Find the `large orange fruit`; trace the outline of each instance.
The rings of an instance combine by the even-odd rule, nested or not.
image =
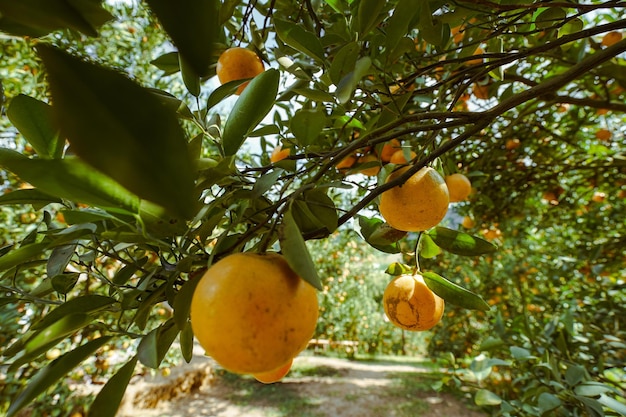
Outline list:
[[[459,173],[455,173],[445,177],[445,181],[448,188],[449,194],[450,202],[459,202],[467,199],[470,194],[472,190],[471,181],[464,175]]]
[[[269,384],[274,383],[279,381],[286,376],[289,372],[293,363],[293,359],[290,359],[287,363],[283,365],[276,369],[269,371],[261,373],[254,374],[253,376],[256,380],[265,384]]]
[[[201,278],[193,295],[190,312],[192,329],[197,340],[210,356],[224,368],[235,373],[257,374],[272,371],[284,365],[306,347],[315,330],[318,314],[318,302],[316,290],[293,271],[281,255],[274,253],[238,253],[227,256],[211,266]]]
[[[422,276],[419,274],[414,275],[404,275],[394,278],[387,286],[383,295],[383,305],[385,313],[389,320],[396,326],[405,330],[414,331],[423,331],[428,330],[435,326],[441,319],[443,315],[445,304],[444,300],[427,287]]]
[[[216,73],[221,84],[224,84],[230,81],[252,78],[264,71],[264,65],[256,53],[249,49],[241,47],[234,47],[226,50],[219,56],[216,68]],[[236,94],[241,94],[247,84],[246,82],[238,87]]]
[[[379,211],[383,217],[393,228],[404,231],[424,231],[437,225],[444,217],[447,212],[449,203],[449,196],[446,184],[442,176],[435,169],[428,167],[424,167],[410,177],[405,183],[392,188],[382,193],[380,198]],[[387,177],[387,182],[394,180],[409,169],[408,165],[397,170]]]

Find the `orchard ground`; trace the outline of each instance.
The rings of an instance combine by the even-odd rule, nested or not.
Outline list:
[[[228,373],[217,367],[210,358],[196,356],[190,364],[173,367],[168,377],[161,374],[143,376],[132,382],[119,414],[120,417],[180,417],[189,415],[227,417],[273,417],[297,415],[305,417],[335,416],[340,417],[412,416],[422,412],[434,417],[477,417],[484,416],[466,399],[447,393],[435,391],[432,387],[443,376],[429,360],[421,358],[387,357],[368,360],[352,360],[316,355],[306,352],[297,357],[290,373],[280,383],[264,385],[249,377]]]

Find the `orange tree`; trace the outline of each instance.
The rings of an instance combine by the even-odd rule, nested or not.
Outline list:
[[[421,267],[426,284],[452,305],[486,311],[483,299],[454,282],[454,275],[470,267],[477,291],[492,289],[479,273],[506,255],[467,261],[437,275],[452,257],[437,252],[484,256],[496,247],[484,240],[441,226],[415,234],[392,229],[376,213],[380,195],[429,165],[443,175],[465,173],[477,190],[469,203],[456,203],[453,212],[471,213],[486,238],[504,239],[516,232],[531,236],[536,247],[559,249],[594,272],[605,267],[612,286],[619,285],[624,231],[623,214],[624,75],[623,2],[419,1],[232,2],[147,0],[136,6],[150,9],[144,18],[129,25],[129,8],[110,9],[92,1],[33,0],[18,3],[2,0],[0,4],[0,36],[29,50],[26,64],[3,68],[3,126],[18,135],[0,150],[0,166],[29,187],[7,191],[0,200],[3,205],[31,205],[38,211],[27,231],[9,234],[0,259],[3,310],[28,309],[17,331],[4,337],[1,353],[9,374],[19,373],[27,383],[14,397],[7,414],[14,415],[79,364],[112,343],[125,342],[134,348],[94,401],[90,415],[113,415],[137,363],[157,369],[177,337],[185,359],[190,359],[193,336],[189,322],[189,305],[198,273],[229,253],[281,251],[293,270],[315,288],[323,288],[306,241],[325,238],[341,227],[359,228],[362,239],[383,252],[403,252],[407,264],[392,264],[387,270],[396,276]],[[519,363],[539,365],[523,374],[535,388],[518,406],[538,416],[563,407],[586,407],[592,415],[625,407],[616,399],[620,386],[593,379],[597,372],[566,361],[553,365],[565,373],[566,391],[545,375],[546,352],[518,346],[509,352]],[[217,88],[213,79],[221,52],[236,45],[250,49],[264,61],[266,70],[251,80],[233,80]],[[410,168],[386,182],[396,166],[379,157],[386,143],[396,139]],[[586,293],[585,285],[571,289],[544,268],[557,315],[562,313],[559,294]],[[477,403],[501,405],[502,414],[517,412],[517,405],[484,388],[477,392]],[[60,343],[66,352],[35,372],[28,366]],[[19,71],[33,74],[38,91],[18,85]],[[528,314],[527,297],[511,300],[514,311]],[[153,320],[161,305],[174,309],[171,318]],[[623,314],[608,340],[619,345]],[[279,145],[290,152],[270,162],[270,153]],[[511,244],[509,260],[514,258],[525,251]],[[600,309],[599,299],[590,297],[588,310]],[[606,289],[606,302],[610,303],[615,290]],[[498,275],[509,286],[515,281]],[[566,225],[566,237],[556,238]]]

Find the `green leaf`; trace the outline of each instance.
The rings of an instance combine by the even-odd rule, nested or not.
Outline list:
[[[78,281],[80,274],[81,273],[71,272],[56,275],[51,277],[51,283],[54,291],[60,294],[65,295],[69,293],[74,287]]]
[[[208,75],[213,53],[213,45],[217,40],[220,28],[218,21],[220,1],[214,0],[205,0],[201,1],[191,0],[180,0],[176,1],[164,0],[146,0],[146,2],[158,18],[164,29],[168,33],[179,52],[197,75],[202,77]]]
[[[296,139],[299,145],[306,146],[315,144],[326,123],[327,115],[323,109],[316,109],[312,110],[306,109],[297,110],[290,121],[290,128]]]
[[[386,49],[389,51],[393,50],[399,42],[402,37],[408,33],[410,29],[410,23],[415,17],[420,8],[420,0],[399,0],[387,24],[386,39]]]
[[[399,253],[400,249],[396,243],[379,244],[370,242],[370,238],[373,234],[376,241],[376,235],[374,234],[379,228],[383,228],[386,230],[385,222],[380,219],[374,218],[370,218],[363,216],[358,217],[359,222],[360,232],[366,242],[376,249],[386,253]],[[387,235],[387,233],[382,233],[383,235]]]
[[[73,152],[90,165],[114,179],[120,184],[140,197],[160,205],[177,215],[188,218],[194,215],[194,174],[185,134],[174,112],[168,110],[152,92],[139,86],[122,74],[81,60],[53,47],[39,44],[37,50],[45,65],[53,103],[53,109],[61,131],[69,141]]]
[[[419,255],[423,258],[428,259],[433,258],[441,253],[441,250],[439,246],[437,246],[430,236],[431,235],[425,234],[421,234],[419,242],[418,251]]]
[[[309,283],[318,290],[322,290],[322,285],[315,266],[299,228],[290,210],[283,215],[283,221],[280,226],[278,231],[281,250],[290,267],[303,279]]]
[[[320,62],[324,62],[324,51],[319,38],[316,34],[308,31],[301,26],[286,20],[275,18],[274,23],[277,35],[282,42],[296,50]]]
[[[92,321],[92,317],[84,312],[74,312],[66,315],[48,326],[37,332],[34,336],[27,340],[24,347],[24,351],[27,353],[39,352],[42,348],[50,345],[84,327]]]
[[[184,327],[181,331],[179,337],[180,346],[182,355],[184,359],[187,363],[190,363],[193,357],[194,340],[194,336],[192,328],[190,322],[187,322]]]
[[[193,67],[186,62],[183,56],[179,54],[179,65],[184,83],[189,93],[196,97],[200,96],[201,90],[201,82],[200,77]]]
[[[546,29],[561,23],[566,19],[567,15],[566,11],[564,9],[557,7],[544,8],[536,17],[535,20],[535,24],[538,28],[542,29]]]
[[[479,389],[476,393],[474,400],[476,405],[481,406],[491,406],[498,405],[502,403],[502,399],[496,394],[486,389]]]
[[[225,155],[228,156],[235,155],[245,140],[248,133],[254,129],[270,111],[274,104],[278,89],[280,77],[278,70],[274,69],[268,69],[254,78],[243,91],[233,107],[224,126],[222,137],[222,142]]]
[[[25,95],[20,94],[12,99],[7,110],[7,115],[10,121],[33,147],[39,156],[43,158],[58,158],[62,156],[65,140],[59,138],[59,132],[54,120],[51,106],[46,103]]]
[[[332,82],[337,86],[342,79],[342,78],[353,71],[360,52],[360,45],[356,42],[350,42],[345,45],[338,51],[334,57],[329,70],[329,75]]]
[[[116,415],[128,385],[133,375],[138,360],[137,356],[135,356],[117,371],[107,382],[102,388],[90,406],[89,417],[114,417]]]
[[[52,310],[42,318],[31,326],[31,330],[39,330],[49,326],[67,315],[78,312],[88,314],[97,312],[103,310],[116,303],[116,300],[110,297],[95,294],[93,295],[86,295],[74,298],[69,300]]]
[[[539,408],[539,410],[542,414],[556,409],[556,408],[560,407],[562,403],[560,399],[556,396],[548,392],[544,392],[539,395],[537,404]]]
[[[320,189],[312,189],[304,192],[296,199],[291,202],[290,211],[300,231],[305,234],[319,232],[322,236],[326,236],[335,230],[338,225],[338,217],[335,205],[331,198],[325,192]]]
[[[16,416],[19,411],[31,402],[74,368],[83,361],[89,357],[102,346],[109,341],[112,337],[105,336],[88,342],[65,354],[55,360],[43,368],[32,378],[28,382],[25,388],[15,397],[7,411],[7,417],[11,417]]]
[[[98,36],[97,28],[114,17],[102,7],[99,1],[81,0],[22,0],[18,1],[8,0],[0,0],[0,29],[16,35],[25,36],[41,36],[58,29],[73,29],[93,37]]]
[[[357,20],[358,24],[357,31],[363,36],[367,35],[377,24],[381,22],[384,16],[382,13],[384,7],[387,2],[384,0],[362,0],[358,2]]]
[[[455,230],[438,226],[427,232],[434,242],[438,246],[447,251],[455,254],[469,256],[475,256],[490,253],[497,250],[497,246],[492,243],[480,238]]]
[[[385,273],[393,276],[397,276],[411,274],[413,273],[413,268],[407,265],[397,262],[393,262],[395,263],[390,264],[385,271]]]
[[[173,314],[173,318],[177,326],[181,331],[186,328],[189,318],[191,303],[192,298],[196,287],[205,270],[204,268],[189,275],[188,281],[184,283],[174,298],[173,307],[174,312]]]
[[[17,249],[11,251],[0,257],[0,271],[4,271],[41,256],[51,243],[47,242],[39,242],[25,245]]]
[[[49,195],[37,189],[21,189],[0,195],[0,205],[9,205],[14,204],[19,205],[26,204],[30,204],[37,209],[39,209],[51,203],[61,203],[62,201],[60,198]]]
[[[447,41],[450,35],[450,32],[446,25],[444,25],[442,21],[433,15],[429,2],[420,2],[420,9],[418,12],[419,17],[418,28],[420,37],[429,43],[437,47],[443,47]]]
[[[174,74],[180,70],[180,64],[179,59],[178,52],[168,52],[158,57],[150,62],[154,66],[163,71],[165,76]]]
[[[523,360],[536,359],[536,357],[527,349],[521,347],[515,346],[511,346],[509,349],[514,359],[519,360]]]
[[[623,416],[626,416],[626,404],[606,395],[602,394],[598,400],[598,402],[611,410],[616,412]]]
[[[7,149],[0,148],[0,165],[12,172],[25,181],[50,195],[107,209],[118,210],[122,209],[130,213],[138,212],[140,202],[138,197],[127,190],[109,177],[95,170],[76,158],[67,157],[61,160],[29,159],[18,153]]]
[[[367,74],[372,63],[371,58],[366,56],[361,58],[355,63],[355,67],[353,71],[344,76],[337,86],[335,93],[338,100],[341,104],[348,103],[361,79]]]
[[[54,248],[51,253],[46,264],[46,274],[50,277],[61,274],[64,272],[71,259],[74,254],[77,244],[73,242],[73,244],[62,245]]]
[[[490,307],[480,296],[456,284],[433,272],[424,272],[422,274],[428,287],[447,302],[468,309],[474,310],[489,311]]]
[[[373,245],[384,246],[393,244],[407,236],[407,232],[398,230],[392,227],[388,223],[384,222],[376,227],[369,235],[367,239],[368,243]]]
[[[157,369],[160,365],[166,354],[179,332],[178,328],[171,319],[162,325],[156,328],[142,338],[137,349],[138,360],[144,365],[150,368]]]

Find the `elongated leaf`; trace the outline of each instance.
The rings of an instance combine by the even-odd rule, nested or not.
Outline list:
[[[388,20],[386,35],[386,48],[390,51],[395,47],[403,36],[407,34],[410,29],[409,25],[419,10],[419,6],[420,0],[399,0],[390,19]]]
[[[175,339],[179,332],[178,328],[172,320],[170,320],[152,331],[143,337],[137,349],[139,361],[144,365],[151,368],[156,369],[159,367],[169,348]]]
[[[308,56],[315,59],[320,62],[324,62],[324,53],[322,45],[316,34],[308,31],[299,25],[282,19],[274,19],[275,28],[278,36],[282,42],[298,51],[303,53]]]
[[[248,133],[254,129],[273,107],[278,90],[280,76],[278,71],[274,69],[268,69],[254,78],[243,91],[234,106],[224,126],[222,137],[223,148],[226,156],[234,155],[239,149],[245,140]]]
[[[422,258],[429,259],[434,257],[438,255],[441,251],[440,247],[435,244],[432,239],[428,234],[422,234],[420,238],[418,249],[419,254]]]
[[[88,342],[65,354],[55,360],[42,369],[29,381],[27,385],[14,399],[7,412],[7,417],[14,417],[24,407],[54,384],[61,378],[92,354],[111,339],[111,337],[105,336]]]
[[[382,19],[381,13],[386,3],[386,0],[361,0],[358,4],[358,32],[364,36],[378,24]]]
[[[138,360],[137,356],[135,356],[117,371],[106,383],[96,397],[90,407],[89,417],[113,417],[116,415],[128,385],[133,375]]]
[[[62,154],[65,140],[59,138],[58,128],[54,122],[52,109],[50,105],[31,97],[20,94],[12,99],[7,111],[7,115],[12,124],[13,124],[33,147],[39,156],[45,158],[59,158]]]
[[[180,62],[179,64],[184,84],[189,92],[191,94],[195,97],[199,97],[201,90],[201,85],[200,76],[193,67],[189,64],[187,62],[182,55],[179,54],[179,58]]]
[[[43,255],[44,251],[49,247],[50,243],[48,242],[38,242],[25,245],[17,249],[11,251],[1,257],[0,258],[0,271],[4,271],[9,269],[40,256]]]
[[[165,0],[145,0],[155,14],[187,63],[192,67],[198,76],[207,76],[209,71],[214,44],[217,39],[220,27],[218,22],[219,12],[219,2],[215,0],[179,0],[175,1]]]
[[[140,201],[138,197],[127,190],[109,177],[95,170],[76,158],[67,158],[60,160],[29,159],[18,153],[7,149],[0,148],[0,164],[21,178],[48,194],[73,201],[110,209],[125,210],[130,213],[136,213],[139,209]]]
[[[454,304],[467,309],[486,311],[490,310],[490,306],[478,295],[456,284],[433,272],[424,272],[422,274],[428,287],[447,302]]]
[[[33,352],[39,351],[43,347],[55,342],[73,333],[86,325],[92,321],[92,318],[87,314],[83,312],[75,312],[66,315],[40,331],[27,341],[24,349],[27,354]]]
[[[68,315],[75,313],[83,313],[88,314],[103,310],[117,302],[116,300],[110,297],[98,295],[87,295],[71,299],[52,310],[45,316],[31,326],[31,330],[39,330],[47,327]]]
[[[173,305],[174,313],[173,317],[177,326],[181,331],[185,329],[188,323],[192,297],[196,287],[201,277],[205,270],[203,269],[195,273],[190,274],[189,280],[180,288],[174,299]]]
[[[606,395],[600,395],[598,402],[619,414],[626,417],[626,404]]]
[[[492,405],[498,405],[502,403],[502,399],[496,394],[486,389],[480,389],[476,392],[475,399],[475,404],[479,406]]]
[[[179,57],[177,52],[168,52],[158,57],[150,62],[153,65],[164,72],[164,75],[171,75],[179,71],[180,69]]]
[[[66,268],[75,252],[77,246],[76,242],[71,244],[63,245],[55,247],[52,251],[48,259],[46,266],[46,272],[49,278],[50,277],[64,273]]]
[[[312,259],[305,242],[291,212],[287,211],[283,217],[283,221],[279,229],[279,240],[282,253],[290,266],[300,277],[309,283],[315,288],[321,290],[322,286],[316,267]]]
[[[338,217],[335,205],[331,198],[321,189],[314,189],[306,191],[298,198],[292,202],[290,209],[293,217],[301,232],[306,234],[316,232],[321,236],[326,236],[337,228],[338,224]]]
[[[385,222],[376,218],[370,218],[363,216],[359,216],[358,220],[359,220],[360,233],[368,244],[377,249],[383,252],[390,253],[399,253],[400,249],[396,243],[389,240],[388,238],[386,243],[382,243],[375,233],[379,228],[383,228],[383,233],[378,233],[378,235],[389,236],[387,227],[385,226]],[[369,241],[372,235],[374,235],[374,242]]]
[[[299,144],[305,146],[315,144],[326,123],[327,116],[323,110],[317,109],[313,110],[303,109],[299,109],[293,116],[290,122],[290,126],[291,130]]]
[[[32,204],[34,207],[39,208],[51,203],[61,203],[62,201],[60,198],[47,194],[37,189],[19,189],[0,196],[0,205],[20,204]]]
[[[61,130],[71,144],[71,148],[79,157],[98,170],[106,174],[137,195],[164,207],[173,214],[188,218],[192,217],[194,212],[194,183],[193,166],[188,150],[184,132],[179,124],[175,113],[165,108],[153,93],[141,87],[120,73],[84,61],[52,47],[39,44],[37,50],[46,67],[51,94],[54,104],[53,109]]]
[[[338,85],[335,93],[337,98],[342,105],[349,101],[359,82],[368,72],[372,62],[370,58],[366,56],[359,59],[355,64],[354,70],[342,78]]]
[[[337,86],[343,77],[353,71],[357,60],[359,56],[360,48],[359,44],[356,42],[350,42],[345,45],[338,51],[334,57],[329,70],[329,75],[332,82]]]
[[[190,363],[193,357],[193,347],[194,336],[190,321],[189,323],[188,321],[185,326],[181,331],[179,337],[180,346],[182,355],[184,359],[187,363]]]
[[[480,238],[455,230],[438,226],[428,232],[428,234],[437,245],[447,251],[456,254],[470,256],[475,256],[493,252],[497,250],[497,246],[492,243]]]
[[[558,397],[553,394],[546,392],[539,394],[538,400],[538,404],[539,410],[542,414],[555,409],[561,406],[562,402]]]
[[[77,30],[89,36],[98,36],[97,27],[114,17],[102,7],[99,1],[81,0],[0,0],[0,30],[4,30],[10,33],[23,36],[41,36],[58,29],[66,28]]]

